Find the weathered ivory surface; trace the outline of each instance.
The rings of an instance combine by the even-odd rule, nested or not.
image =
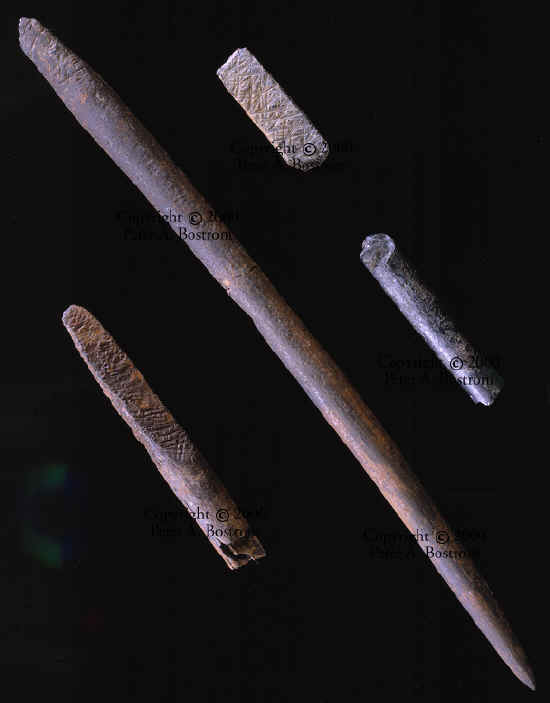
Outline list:
[[[323,163],[329,152],[327,143],[305,114],[283,90],[246,47],[236,50],[218,70],[217,74],[228,91],[236,100],[281,155],[288,165],[303,171],[307,171]]]

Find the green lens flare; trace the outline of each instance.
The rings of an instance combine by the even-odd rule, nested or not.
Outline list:
[[[56,463],[35,468],[29,472],[27,479],[26,501],[27,507],[25,511],[24,522],[21,538],[23,550],[46,566],[53,568],[60,568],[64,562],[64,556],[63,545],[61,541],[38,530],[33,526],[34,508],[40,501],[40,496],[61,492],[65,485],[69,471],[68,464]]]
[[[50,537],[38,533],[29,527],[25,527],[23,531],[23,547],[25,552],[36,558],[48,567],[56,568],[60,568],[63,562],[62,547],[60,543]]]

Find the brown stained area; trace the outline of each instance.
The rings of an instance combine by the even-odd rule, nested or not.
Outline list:
[[[63,321],[78,350],[94,377],[117,411],[130,427],[134,435],[145,447],[158,469],[177,496],[190,512],[200,510],[210,517],[196,520],[211,543],[232,570],[266,554],[257,538],[251,534],[250,527],[223,485],[188,436],[150,388],[141,374],[111,336],[91,314],[83,308],[73,305],[64,312]],[[220,521],[216,517],[219,510],[224,510],[223,517],[228,516],[227,520]],[[215,534],[221,529],[223,534]]]
[[[300,384],[308,396],[349,448],[411,532],[431,530],[441,525],[448,530],[452,544],[456,541],[432,502],[390,438],[335,363],[310,333],[233,235],[230,240],[186,240],[187,245],[234,300],[249,316],[266,342]],[[187,221],[192,211],[207,212],[209,207],[206,201],[195,189],[185,174],[176,167],[165,151],[125,106],[113,90],[90,69],[65,83],[60,97],[76,118],[139,189],[158,212],[179,214]],[[517,654],[522,651],[492,595],[469,558],[460,562],[453,560],[444,565],[433,563],[491,643],[501,638],[510,654],[521,668]],[[460,597],[467,590],[479,593],[479,601],[474,602]],[[79,99],[83,83],[89,86],[89,98],[82,104]],[[162,469],[170,476],[170,459]],[[478,618],[479,609],[491,617]],[[157,449],[148,447],[150,453]]]

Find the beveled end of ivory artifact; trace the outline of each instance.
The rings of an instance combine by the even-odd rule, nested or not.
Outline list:
[[[32,43],[33,39],[40,30],[44,29],[36,19],[23,17],[19,21],[19,35],[20,45],[25,54],[30,57]]]
[[[259,540],[252,534],[248,523],[213,470],[185,432],[153,392],[141,374],[111,336],[89,312],[80,306],[72,305],[63,313],[63,322],[81,356],[97,382],[116,410],[129,426],[137,440],[142,443],[165,480],[230,568],[235,569],[266,555]]]
[[[217,74],[226,88],[279,153],[288,165],[303,171],[307,171],[323,163],[329,152],[328,144],[304,113],[285,92],[247,48],[241,48],[236,50],[218,70]]]
[[[19,41],[21,49],[35,64],[43,75],[55,86],[59,85],[84,63],[69,51],[49,30],[44,27],[35,18],[19,18]]]
[[[361,261],[377,280],[384,290],[415,329],[421,335],[443,364],[476,404],[491,405],[503,388],[504,382],[501,376],[485,359],[481,357],[457,329],[453,321],[442,310],[436,297],[421,281],[416,272],[404,258],[391,237],[387,234],[377,233],[366,237],[362,244]]]

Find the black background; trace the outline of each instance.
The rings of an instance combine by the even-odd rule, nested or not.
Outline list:
[[[150,205],[77,123],[17,45],[16,12],[4,28],[11,83],[4,99],[8,138],[5,153],[11,184],[6,215],[11,254],[3,260],[8,289],[4,322],[9,360],[4,366],[4,472],[10,538],[6,554],[8,668],[14,673],[22,701],[37,695],[74,699],[318,702],[404,700],[494,701],[532,695],[508,670],[419,549],[415,559],[376,559],[364,530],[404,534],[406,530],[352,456],[238,308],[182,242],[131,241],[120,213],[149,214]],[[538,672],[541,657],[534,640],[537,620],[535,522],[529,473],[540,474],[537,452],[547,403],[544,373],[519,341],[530,323],[504,300],[520,286],[501,257],[513,234],[490,221],[489,175],[500,168],[501,142],[495,139],[489,97],[487,7],[424,2],[370,4],[359,13],[338,3],[328,7],[160,2],[141,5],[110,3],[109,14],[63,6],[34,10],[36,17],[107,80],[219,213],[228,213],[232,231],[347,374],[402,451],[453,526],[486,535],[475,542],[476,560]],[[114,336],[217,471],[263,543],[269,556],[232,573],[200,534],[188,535],[190,518],[177,521],[186,534],[171,539],[155,535],[151,511],[179,510],[179,503],[90,376],[61,324],[61,312],[73,302],[88,308]],[[496,358],[507,385],[491,409],[475,405],[456,383],[442,383],[443,369],[402,371],[409,385],[389,385],[383,360],[435,359],[359,261],[361,240],[373,231],[391,233],[477,349]],[[216,69],[242,45],[250,49],[311,118],[333,149],[324,166],[305,173],[286,167],[274,151],[243,168],[234,144],[264,146],[265,139],[216,77]],[[72,548],[56,563],[28,546],[28,526]],[[38,476],[52,466],[65,466],[66,479],[58,491],[28,500]]]

